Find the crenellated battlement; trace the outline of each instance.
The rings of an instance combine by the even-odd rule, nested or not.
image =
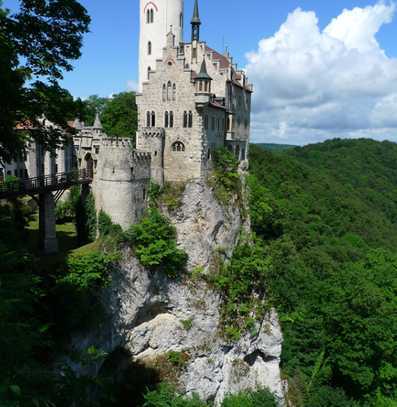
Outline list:
[[[109,148],[126,148],[133,149],[133,144],[131,139],[127,138],[102,138],[102,142],[101,143],[102,147]]]
[[[142,128],[141,133],[142,137],[151,138],[164,138],[165,136],[165,130],[164,128],[156,127],[144,127],[146,128]]]
[[[150,163],[151,161],[151,153],[142,151],[133,150],[132,153],[132,157],[134,161],[137,161],[141,163],[148,162]]]

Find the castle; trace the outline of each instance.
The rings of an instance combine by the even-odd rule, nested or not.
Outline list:
[[[92,127],[88,127],[76,120],[71,126],[78,132],[73,138],[73,152],[69,152],[71,145],[66,145],[51,153],[41,151],[40,146],[30,147],[26,160],[21,163],[12,163],[2,169],[5,174],[29,177],[69,170],[72,166],[82,169],[87,168],[94,173],[93,191],[98,211],[103,210],[118,224],[125,228],[139,220],[146,208],[147,196],[151,181],[161,185],[167,182],[184,182],[205,177],[211,169],[213,153],[216,148],[225,147],[232,151],[243,167],[247,164],[250,128],[251,97],[253,90],[244,71],[238,69],[229,53],[218,53],[199,38],[201,25],[198,0],[195,0],[193,16],[191,22],[191,42],[183,42],[184,20],[184,0],[140,0],[140,44],[139,67],[139,92],[136,96],[138,111],[138,128],[135,147],[130,140],[108,137],[103,130],[98,114]]]

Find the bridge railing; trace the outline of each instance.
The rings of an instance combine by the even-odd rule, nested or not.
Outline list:
[[[38,193],[42,191],[53,191],[58,190],[82,183],[88,183],[92,181],[93,175],[92,171],[85,169],[73,171],[30,178],[7,181],[0,183],[0,197],[11,195],[20,195],[32,193]]]

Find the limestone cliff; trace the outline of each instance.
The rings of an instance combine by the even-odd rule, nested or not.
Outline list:
[[[106,295],[107,307],[110,311],[109,323],[104,325],[100,331],[85,339],[79,346],[95,343],[109,352],[119,345],[127,349],[135,360],[149,366],[154,365],[156,360],[171,351],[184,353],[186,361],[177,378],[177,383],[181,392],[189,394],[196,393],[206,400],[222,401],[226,394],[250,388],[267,387],[274,393],[282,406],[282,389],[279,365],[282,341],[282,335],[276,313],[272,310],[258,326],[257,335],[246,334],[238,343],[228,343],[220,334],[220,296],[201,280],[193,280],[189,275],[177,281],[169,279],[163,275],[150,273],[142,267],[129,250],[125,250],[119,271],[115,274]],[[198,266],[210,273],[214,254],[217,248],[222,247],[222,252],[231,255],[238,241],[243,223],[239,209],[232,206],[227,212],[218,203],[209,187],[201,182],[189,182],[182,198],[182,206],[174,214],[168,214],[178,233],[178,242],[189,255],[188,270],[192,271]]]

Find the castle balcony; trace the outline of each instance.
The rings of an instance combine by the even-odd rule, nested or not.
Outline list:
[[[227,131],[226,134],[226,141],[233,141],[235,140],[235,136],[237,134],[233,131]]]
[[[211,95],[208,93],[195,93],[195,101],[197,108],[202,108],[209,104],[211,100]]]

